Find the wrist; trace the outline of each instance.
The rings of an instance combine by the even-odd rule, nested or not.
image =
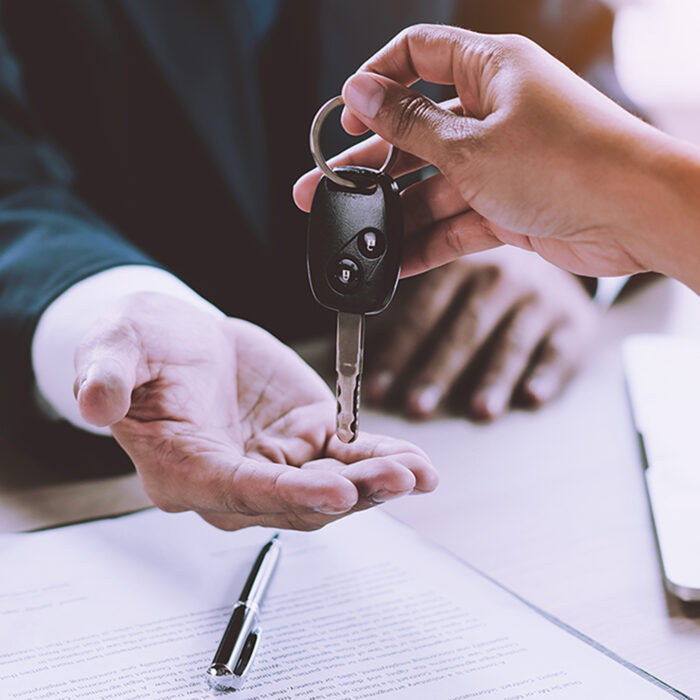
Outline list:
[[[628,228],[629,245],[637,254],[637,259],[647,269],[662,273],[679,280],[700,294],[700,149],[655,130],[652,137],[644,141],[641,158],[637,160],[640,186],[634,205],[635,216],[630,218],[634,225]]]
[[[108,435],[108,430],[90,425],[81,417],[73,391],[75,376],[74,358],[76,349],[90,328],[108,311],[136,292],[155,292],[180,299],[217,316],[222,313],[178,279],[164,270],[144,265],[112,267],[80,281],[64,292],[47,307],[38,322],[32,342],[32,362],[36,383],[37,404],[48,417],[65,419],[81,429]]]
[[[662,163],[660,172],[670,193],[671,206],[669,213],[669,223],[659,238],[661,255],[665,254],[669,259],[664,261],[665,268],[660,271],[681,281],[700,295],[700,149],[690,144],[668,137],[672,144],[666,163]]]

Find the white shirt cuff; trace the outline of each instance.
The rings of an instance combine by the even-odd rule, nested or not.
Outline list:
[[[222,314],[220,310],[203,298],[172,274],[162,269],[145,265],[125,265],[104,270],[80,281],[65,291],[48,306],[39,319],[33,338],[31,351],[33,368],[36,381],[35,390],[37,403],[44,413],[51,418],[67,420],[79,428],[98,434],[110,435],[109,427],[99,428],[85,422],[80,415],[73,391],[75,375],[74,358],[76,347],[90,327],[98,320],[109,307],[123,297],[135,292],[146,291],[162,293],[183,300],[211,313]]]

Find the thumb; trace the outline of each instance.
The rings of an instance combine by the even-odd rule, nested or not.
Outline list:
[[[453,146],[455,134],[468,133],[467,123],[473,120],[442,108],[425,96],[386,77],[367,72],[358,72],[345,82],[342,93],[346,108],[365,125],[385,140],[421,159],[440,167],[444,155],[448,154],[447,141],[448,135]]]
[[[111,323],[105,326],[101,325],[88,334],[75,351],[76,378],[74,384],[74,391],[82,418],[88,423],[98,426],[109,426],[124,418],[130,409],[132,392],[136,384],[136,372],[140,354],[137,344],[131,334],[119,325]]]

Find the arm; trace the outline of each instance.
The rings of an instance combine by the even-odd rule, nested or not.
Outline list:
[[[66,159],[44,136],[29,112],[19,77],[19,68],[0,34],[0,147],[2,151],[2,168],[0,172],[0,331],[3,341],[0,345],[0,366],[2,370],[2,389],[0,393],[0,429],[5,436],[17,441],[25,441],[31,425],[38,419],[33,392],[34,382],[30,360],[30,345],[38,318],[51,301],[78,280],[109,267],[126,264],[154,264],[147,256],[121,238],[71,192],[73,173]]]
[[[365,434],[355,444],[346,447],[333,437],[335,401],[327,386],[298,356],[260,328],[224,316],[175,279],[150,267],[155,264],[93,214],[71,191],[72,173],[63,159],[35,130],[10,66],[16,68],[7,51],[0,51],[0,116],[0,138],[4,159],[0,182],[0,327],[2,331],[2,427],[29,445],[43,447],[53,467],[61,459],[100,465],[102,455],[92,451],[76,452],[72,441],[58,442],[50,421],[39,422],[30,354],[32,349],[44,407],[78,425],[107,428],[135,466],[152,501],[167,511],[195,510],[218,527],[232,529],[258,524],[309,529],[395,496],[433,490],[437,475],[422,451],[406,442]],[[89,436],[97,444],[115,444],[101,436]]]
[[[57,419],[65,419],[77,427],[97,434],[110,435],[109,428],[92,425],[80,415],[74,392],[76,350],[82,339],[108,309],[125,297],[136,292],[158,293],[179,299],[216,316],[223,316],[221,312],[173,275],[162,269],[146,265],[113,267],[90,276],[74,284],[53,301],[42,313],[32,340],[32,366],[36,380],[37,398],[47,414]]]
[[[38,388],[53,412],[79,427],[115,437],[135,465],[154,504],[168,511],[195,510],[210,522],[227,530],[257,524],[306,529],[320,526],[340,516],[407,493],[428,491],[435,487],[435,475],[424,455],[409,443],[366,434],[357,443],[346,447],[333,436],[334,400],[321,379],[289,349],[258,327],[227,317],[168,272],[145,266],[113,268],[80,281],[57,298],[42,314],[32,346]]]
[[[588,354],[601,315],[600,310],[611,303],[628,278],[590,278],[564,274],[544,261],[515,250],[502,249],[469,256],[402,283],[394,303],[368,331],[365,370],[365,398],[376,403],[399,408],[416,417],[429,417],[442,405],[476,419],[494,419],[511,406],[538,405],[555,397]],[[617,102],[626,106],[631,104],[617,80],[614,69],[612,40],[613,12],[598,0],[492,0],[457,4],[456,24],[481,32],[515,32],[530,37]],[[591,305],[584,288],[596,299]]]

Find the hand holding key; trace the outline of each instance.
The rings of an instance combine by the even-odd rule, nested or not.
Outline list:
[[[333,167],[359,164],[373,168],[385,158],[388,141],[414,157],[410,163],[405,157],[392,174],[433,163],[441,173],[408,188],[403,194],[406,230],[402,274],[413,275],[470,253],[507,243],[531,250],[564,269],[586,275],[615,275],[651,269],[672,275],[700,291],[696,199],[700,177],[700,153],[689,144],[679,143],[626,112],[524,37],[483,35],[451,27],[421,25],[405,30],[370,59],[344,85],[346,131],[358,134],[369,128],[384,139],[372,138],[329,162]],[[455,85],[459,99],[439,106],[408,87],[421,78],[434,83]],[[308,210],[319,172],[306,174],[295,186],[295,198],[300,208]]]
[[[307,255],[308,274],[314,298],[323,306],[337,312],[336,364],[337,382],[337,411],[336,434],[343,442],[350,443],[357,439],[360,385],[363,363],[365,315],[380,312],[388,305],[394,294],[399,277],[403,223],[398,187],[391,177],[384,172],[392,160],[391,154],[380,171],[363,168],[344,168],[333,171],[327,167],[320,151],[319,134],[325,115],[342,104],[341,98],[334,98],[320,109],[311,127],[311,148],[314,159],[325,174],[316,190],[309,220]]]

